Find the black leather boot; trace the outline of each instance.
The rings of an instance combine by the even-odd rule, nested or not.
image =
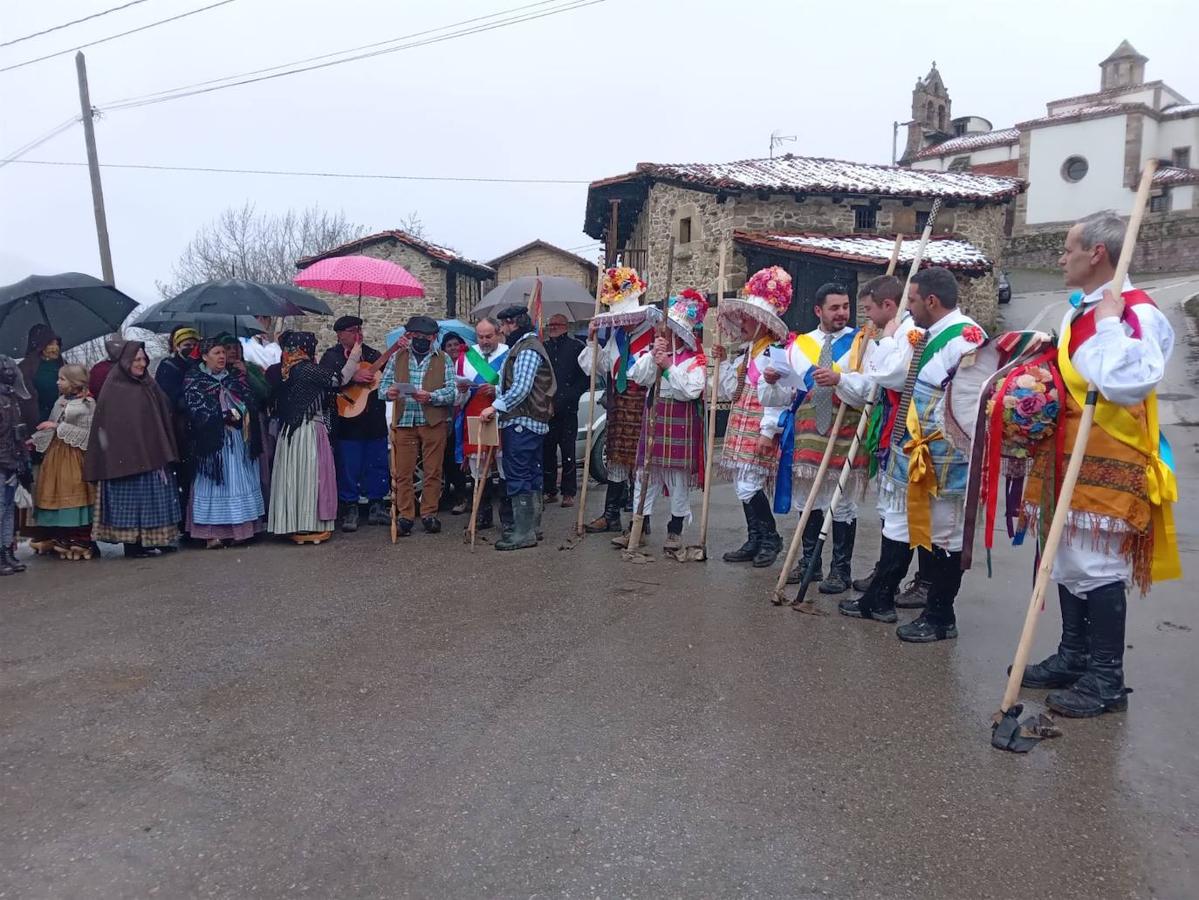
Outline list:
[[[805,526],[802,536],[802,557],[786,578],[786,584],[801,584],[808,565],[814,553],[823,524],[824,510],[813,509]],[[819,582],[823,580],[822,554],[818,560],[813,577],[814,581]]]
[[[1046,698],[1047,705],[1054,711],[1068,717],[1082,718],[1097,716],[1110,711],[1123,711],[1127,709],[1127,695],[1131,691],[1124,685],[1123,656],[1125,645],[1126,595],[1123,583],[1115,582],[1090,591],[1086,597],[1090,644],[1090,660],[1086,671],[1070,689],[1050,692]]]
[[[777,530],[776,524],[769,500],[764,491],[759,491],[751,500],[754,510],[754,514],[760,525],[760,539],[757,554],[753,557],[752,565],[756,568],[765,568],[773,565],[782,549],[782,539]]]
[[[726,562],[751,562],[757,554],[760,541],[760,530],[750,503],[742,502],[743,512],[747,525],[747,540],[741,547],[723,554],[722,559]]]
[[[609,482],[606,487],[604,512],[602,516],[586,524],[585,529],[586,533],[622,532],[621,515],[626,482]]]
[[[342,532],[349,533],[357,532],[359,525],[359,520],[360,510],[357,501],[346,504],[342,521],[341,528]]]
[[[934,547],[931,558],[931,579],[928,590],[927,608],[914,622],[897,627],[896,633],[900,640],[917,643],[929,643],[958,637],[954,607],[954,602],[962,581],[961,552],[948,552]]]
[[[922,608],[926,606],[929,587],[932,576],[932,552],[922,547],[917,549],[918,568],[915,575],[903,588],[898,594],[895,604],[898,608]]]
[[[852,585],[851,565],[856,533],[856,520],[846,523],[832,522],[833,546],[830,574],[819,586],[819,592],[825,594],[837,594],[847,592]]]
[[[877,573],[865,593],[860,598],[842,600],[838,605],[838,612],[849,617],[871,619],[889,624],[897,621],[894,599],[897,587],[907,573],[913,552],[905,542],[893,541],[883,536]]]
[[[17,574],[18,570],[14,567],[15,559],[7,545],[0,548],[0,576],[8,576]]]
[[[1060,584],[1058,588],[1062,619],[1062,635],[1057,652],[1039,663],[1027,666],[1021,683],[1024,687],[1053,689],[1070,687],[1085,673],[1089,660],[1088,631],[1088,617],[1086,600],[1071,593]]]

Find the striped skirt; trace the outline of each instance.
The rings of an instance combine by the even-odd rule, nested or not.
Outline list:
[[[275,534],[316,533],[332,530],[337,514],[336,470],[327,431],[323,423],[310,421],[291,432],[281,434],[276,445],[269,507],[268,530]]]
[[[224,480],[219,484],[205,474],[197,473],[193,483],[187,529],[193,538],[245,540],[261,529],[261,521],[265,511],[257,462],[250,458],[249,451],[241,431],[227,428],[221,454]]]

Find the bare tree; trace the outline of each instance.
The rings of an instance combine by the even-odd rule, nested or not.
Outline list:
[[[326,250],[364,235],[367,231],[363,226],[350,223],[342,213],[333,213],[314,206],[301,211],[291,210],[279,215],[259,214],[254,205],[248,201],[239,208],[228,208],[213,221],[200,229],[173,267],[170,281],[157,283],[160,294],[167,299],[194,284],[210,280],[235,277],[265,283],[287,283],[295,276],[295,260]],[[423,230],[419,218],[413,212],[407,219]]]

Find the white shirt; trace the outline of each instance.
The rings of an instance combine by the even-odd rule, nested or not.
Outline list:
[[[770,412],[763,416],[761,433],[767,436],[773,436],[779,432],[778,419],[782,412],[789,408],[794,399],[796,389],[785,385],[781,381],[771,385],[762,377],[757,386],[759,400]],[[801,378],[806,377],[807,373],[816,366],[799,347],[797,340],[793,340],[786,348],[786,364],[780,364],[775,358],[771,358],[767,367],[785,377],[793,374]],[[834,342],[843,336],[852,332],[854,328],[847,326],[835,332],[825,332],[820,327],[806,334],[821,347],[830,336]],[[851,348],[847,348],[845,352],[832,361],[843,369],[847,367]]]
[[[265,342],[253,337],[239,338],[242,348],[243,358],[247,361],[255,364],[265,369],[281,361],[282,353],[280,345],[275,342]]]
[[[880,386],[894,390],[902,390],[905,385],[914,347],[908,339],[908,334],[918,327],[909,316],[901,323],[894,336],[881,338],[875,351],[867,362],[866,374],[875,380]],[[919,380],[929,385],[940,386],[956,368],[964,355],[977,349],[979,345],[959,335],[942,346],[928,361],[920,372]],[[929,342],[948,327],[963,322],[973,326],[978,324],[955,308],[928,329]]]
[[[835,391],[840,400],[855,408],[862,408],[870,397],[870,393],[876,383],[876,378],[872,373],[878,369],[884,369],[895,363],[891,358],[899,352],[899,346],[892,340],[885,351],[880,344],[882,338],[865,340],[860,371],[843,371]],[[905,318],[902,322],[911,317],[905,311]]]
[[[598,349],[598,359],[600,370],[598,374],[610,374],[620,357],[619,349],[616,339],[616,329],[613,329],[606,343]],[[590,376],[595,341],[589,340],[579,355],[578,363],[584,374]],[[646,322],[634,330],[629,336],[630,345],[648,330],[655,326],[651,323]],[[650,353],[652,346],[652,342],[648,347],[638,353],[631,355],[631,360],[635,361]]]
[[[698,362],[698,357],[694,356],[681,363],[676,362],[681,354],[675,354],[674,360],[659,384],[659,396],[664,399],[691,401],[698,399],[704,393],[706,367]],[[647,388],[653,385],[661,372],[651,353],[646,352],[638,356],[629,373],[630,379]]]

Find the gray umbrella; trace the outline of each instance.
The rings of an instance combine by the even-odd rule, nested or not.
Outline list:
[[[0,287],[0,353],[20,358],[25,354],[29,330],[36,324],[48,325],[60,339],[64,350],[81,345],[90,340],[119,330],[122,322],[137,306],[136,301],[122,292],[94,277],[78,273],[64,273],[57,275],[28,277],[14,284]]]
[[[594,314],[595,298],[578,282],[569,278],[557,276],[539,276],[542,283],[542,303],[544,319],[548,320],[551,316],[561,314],[571,322],[589,321]],[[487,293],[471,313],[471,317],[476,320],[495,314],[512,305],[528,306],[537,280],[537,276],[525,276],[499,285]]]
[[[305,290],[290,284],[271,284],[265,285],[274,293],[308,313],[324,315],[333,315],[333,309],[324,301]]]
[[[183,325],[195,326],[205,336],[226,332],[235,333],[235,336],[247,336],[265,332],[255,317],[247,315],[232,316],[214,313],[193,313],[164,311],[162,308],[167,301],[163,301],[145,309],[132,321],[128,322],[129,327],[138,328],[161,334],[168,334],[176,328]]]

